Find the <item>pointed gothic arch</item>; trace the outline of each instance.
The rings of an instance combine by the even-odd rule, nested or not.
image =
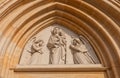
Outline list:
[[[105,67],[109,67],[111,69],[106,70],[106,72],[108,76],[108,78],[118,78],[120,77],[119,73],[120,63],[119,61],[120,57],[119,52],[120,48],[119,38],[120,34],[119,23],[120,16],[115,14],[119,14],[119,6],[117,2],[113,1],[98,1],[100,2],[94,1],[96,2],[85,0],[86,1],[73,0],[67,1],[69,0],[41,0],[36,1],[30,0],[31,1],[23,0],[25,1],[21,0],[17,1],[16,0],[12,1],[6,1],[2,2],[3,6],[1,4],[0,8],[1,8],[0,20],[1,26],[0,24],[1,33],[0,37],[1,45],[0,43],[1,67],[1,73],[2,77],[6,78],[8,77],[4,75],[6,74],[10,77],[12,77],[11,73],[14,73],[10,70],[9,69],[10,67],[14,67],[18,62],[23,46],[26,40],[30,38],[30,35],[34,34],[35,29],[42,30],[39,28],[44,27],[46,27],[56,23],[64,26],[68,26],[68,28],[73,29],[75,30],[73,31],[81,32],[93,45],[97,46],[96,50],[97,49],[99,53],[97,53],[99,57],[102,61],[102,63]],[[109,9],[109,5],[111,8],[111,10],[106,10],[107,8]],[[103,5],[106,5],[103,7],[106,9],[102,9]],[[102,5],[95,5],[98,4],[101,3]],[[74,29],[73,25],[74,26],[76,27]]]

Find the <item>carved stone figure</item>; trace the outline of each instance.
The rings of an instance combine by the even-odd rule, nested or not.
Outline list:
[[[87,53],[88,51],[85,45],[84,45],[80,39],[76,38],[74,38],[71,45],[70,46],[71,52],[72,50],[74,64],[95,64],[95,63],[91,56]]]
[[[42,30],[31,38],[27,43],[24,48],[23,53],[21,57],[20,62],[19,64],[24,65],[28,65],[35,64],[33,65],[40,64],[38,65],[43,64],[100,64],[100,62],[94,48],[86,38],[82,34],[78,36],[79,35],[69,30],[68,29],[58,25],[54,25],[49,27],[48,27],[43,30]]]
[[[42,62],[41,61],[43,52],[42,49],[44,41],[39,39],[40,40],[34,40],[31,47],[31,51],[29,51],[31,54],[31,58],[29,62],[29,64],[42,64]]]
[[[51,35],[48,42],[47,46],[50,51],[50,57],[49,55],[50,60],[49,58],[49,64],[66,64],[66,39],[65,34],[60,28],[56,27],[55,27],[51,33]]]

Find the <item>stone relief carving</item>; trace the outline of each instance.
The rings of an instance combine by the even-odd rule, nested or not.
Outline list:
[[[40,39],[38,40],[36,40],[36,37],[33,41],[33,42],[31,46],[31,51],[29,51],[29,50],[27,51],[31,53],[31,57],[29,63],[27,64],[42,64],[42,62],[41,61],[43,52],[42,49],[44,41]]]
[[[72,51],[74,64],[95,64],[95,62],[92,56],[88,54],[88,51],[86,47],[83,43],[79,38],[73,38],[73,40],[70,46],[70,48]]]
[[[50,51],[50,55],[49,58],[50,56],[49,63],[52,64],[66,64],[66,38],[64,33],[60,28],[56,27],[55,27],[51,33],[51,35],[48,42],[47,46]]]
[[[35,64],[33,65],[42,64],[98,64],[100,63],[92,47],[82,36],[80,37],[78,37],[78,35],[67,29],[63,27],[54,25],[48,28],[46,28],[46,30],[40,32],[40,33],[33,37],[33,39],[27,43],[25,49],[23,51],[22,58],[21,56],[20,64],[27,65]],[[30,47],[27,47],[28,46]],[[25,61],[27,62],[24,62]]]

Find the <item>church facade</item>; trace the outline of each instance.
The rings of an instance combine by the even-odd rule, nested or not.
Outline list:
[[[89,78],[120,78],[120,21],[119,23],[120,17],[120,1],[118,0],[61,0],[1,0],[0,3],[0,78]]]

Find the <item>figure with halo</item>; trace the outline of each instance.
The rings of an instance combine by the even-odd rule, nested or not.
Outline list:
[[[62,31],[63,30],[57,27],[54,27],[52,31],[51,30],[51,35],[48,42],[47,46],[50,52],[49,60],[49,64],[66,64],[66,40],[65,33]]]
[[[95,64],[94,60],[93,60],[89,54],[87,53],[88,51],[86,47],[83,43],[79,38],[73,38],[72,42],[70,46],[70,47],[73,57],[74,64]]]
[[[42,57],[43,51],[42,50],[44,42],[44,41],[40,39],[36,40],[36,39],[35,37],[31,46],[31,51],[27,51],[31,53],[31,57],[29,63],[30,64],[35,64],[33,65],[42,64],[41,59],[42,61]]]

